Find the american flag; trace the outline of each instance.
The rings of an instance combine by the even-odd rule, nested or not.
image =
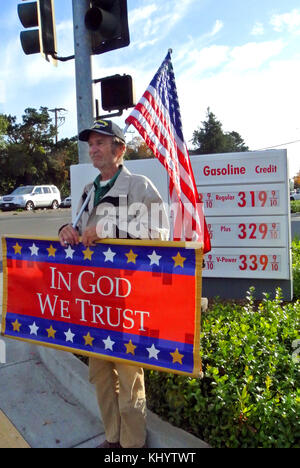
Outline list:
[[[172,220],[172,233],[173,240],[190,240],[204,242],[204,253],[211,250],[210,239],[202,209],[188,152],[183,136],[181,116],[174,72],[171,60],[171,51],[169,51],[161,66],[142,97],[132,112],[125,121],[128,126],[132,124],[140,134],[148,146],[163,165],[169,174],[169,189],[171,202]]]

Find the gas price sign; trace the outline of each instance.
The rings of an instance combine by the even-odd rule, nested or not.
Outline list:
[[[251,246],[257,247],[264,246],[284,247],[286,245],[288,237],[288,227],[283,218],[281,217],[271,216],[264,219],[258,216],[254,217],[218,217],[208,218],[207,226],[210,234],[212,244],[216,247],[225,246],[234,246],[239,245],[244,247]]]
[[[206,257],[206,266],[205,273],[207,277],[214,277],[245,278],[280,279],[289,279],[289,273],[285,259],[287,254],[286,249],[273,249],[267,248],[243,249],[242,253],[239,249],[222,249],[214,248]]]
[[[287,155],[286,150],[271,151],[194,156],[191,160],[199,193],[202,201],[212,245],[212,250],[205,258],[206,267],[203,271],[203,277],[234,278],[291,279],[289,192],[287,169]]]
[[[272,213],[279,214],[284,214],[286,210],[286,205],[285,187],[280,184],[273,184],[272,187],[263,187],[260,185],[253,185],[235,186],[231,187],[225,186],[210,187],[209,189],[198,186],[200,197],[203,204],[205,215],[208,216],[219,215],[220,213],[229,215],[236,214],[244,215],[251,214],[266,214],[266,212],[271,215]]]

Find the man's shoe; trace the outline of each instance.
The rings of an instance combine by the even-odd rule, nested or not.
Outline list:
[[[96,448],[112,449],[117,448],[121,448],[121,446],[119,442],[114,443],[110,442],[109,442],[106,440]]]

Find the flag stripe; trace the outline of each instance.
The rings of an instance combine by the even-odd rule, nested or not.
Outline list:
[[[171,202],[179,204],[173,220],[174,239],[199,240],[204,241],[204,252],[208,252],[210,248],[210,240],[203,214],[192,168],[187,148],[183,136],[181,118],[174,73],[169,52],[158,71],[135,108],[126,120],[127,125],[133,124],[146,143],[165,168],[170,176],[169,189]]]
[[[133,112],[130,117],[130,122],[139,128],[139,132],[153,152],[165,167],[173,180],[171,169],[172,170],[164,156],[166,153],[166,149],[163,145],[163,150],[161,150],[161,146],[158,142],[158,140],[161,144],[161,140],[155,138],[158,133],[157,127],[152,128],[150,123],[146,117],[147,113],[150,121],[149,113],[140,107],[137,108],[141,110],[140,114],[142,114],[144,118],[134,119],[135,113],[138,118],[138,112]],[[170,188],[171,200],[188,205],[184,207],[189,213],[190,215],[194,217],[196,223],[199,221],[197,211],[193,208],[195,204],[190,200],[194,200],[194,194],[192,188],[193,185],[190,177],[187,183],[182,177],[181,182],[181,187],[177,189],[175,182],[173,183],[174,187],[178,194],[178,197],[174,199],[173,194],[173,186]],[[151,133],[155,133],[153,140],[149,141]],[[194,226],[196,229],[196,224]]]
[[[154,110],[153,106],[155,102],[151,93],[146,92],[141,100],[137,105],[131,116],[135,116],[135,122],[139,122],[144,128],[143,134],[150,134],[151,130],[157,137],[172,159],[173,161],[178,156],[181,180],[181,189],[186,196],[187,199],[182,202],[192,202],[190,201],[196,198],[193,189],[195,185],[191,176],[189,162],[179,148],[171,133],[166,121],[165,122],[161,116],[162,113],[156,105]],[[169,165],[169,159],[168,158],[165,165],[162,161],[160,157],[159,159],[168,171],[168,164],[172,171],[172,165]],[[144,119],[139,119],[139,115],[143,115]],[[158,147],[158,151],[164,156],[161,150],[160,152],[160,147]],[[167,140],[165,136],[167,134],[170,140]],[[156,112],[155,115],[151,110]],[[180,199],[180,191],[178,194]],[[176,190],[178,186],[176,183]]]
[[[136,108],[146,119],[155,132],[155,127],[152,126],[156,124],[157,128],[161,129],[165,137],[169,139],[166,142],[160,141],[166,147],[170,147],[173,151],[172,155],[176,159],[176,155],[177,153],[180,170],[181,177],[185,180],[187,184],[191,184],[190,168],[188,160],[186,156],[186,148],[180,144],[176,135],[174,136],[175,128],[171,129],[166,119],[164,118],[165,112],[162,112],[161,107],[157,106],[153,95],[150,91],[146,91],[141,101],[137,104]],[[161,127],[161,123],[164,125]]]
[[[139,127],[143,126],[143,134],[151,136],[151,132],[154,133],[154,137],[152,141],[158,153],[163,157],[163,162],[159,156],[160,160],[168,171],[170,176],[173,177],[174,163],[174,155],[177,154],[183,156],[179,149],[170,144],[170,138],[168,141],[164,134],[165,127],[159,127],[153,123],[152,115],[140,104],[132,114],[131,118],[135,116],[135,120],[136,124],[139,123]],[[181,179],[181,189],[177,183],[176,186],[180,196],[181,190],[183,191],[189,201],[195,197],[194,193],[192,189],[193,184],[190,176],[179,164]],[[144,117],[138,119],[138,112]],[[181,157],[178,161],[181,162]]]

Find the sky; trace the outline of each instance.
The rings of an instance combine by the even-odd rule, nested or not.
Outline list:
[[[94,79],[117,74],[130,74],[134,80],[137,100],[141,97],[171,47],[173,51],[172,58],[179,98],[185,139],[190,149],[193,132],[205,121],[208,106],[222,124],[224,131],[237,131],[251,150],[284,148],[288,150],[289,174],[292,178],[300,169],[300,3],[296,0],[128,0],[128,15],[131,42],[128,47],[92,57],[92,73]],[[0,26],[0,113],[15,115],[20,123],[25,109],[29,107],[64,108],[65,123],[59,129],[59,138],[71,137],[77,134],[75,75],[74,61],[59,62],[57,69],[39,54],[25,56],[20,44],[19,34],[23,29],[17,14],[17,6],[22,0],[0,0],[1,7]],[[72,0],[55,0],[55,9],[58,51],[59,56],[71,56],[74,51]],[[123,128],[129,110],[114,120]],[[100,97],[99,85],[94,85],[94,97]],[[127,142],[135,135],[128,133]]]

